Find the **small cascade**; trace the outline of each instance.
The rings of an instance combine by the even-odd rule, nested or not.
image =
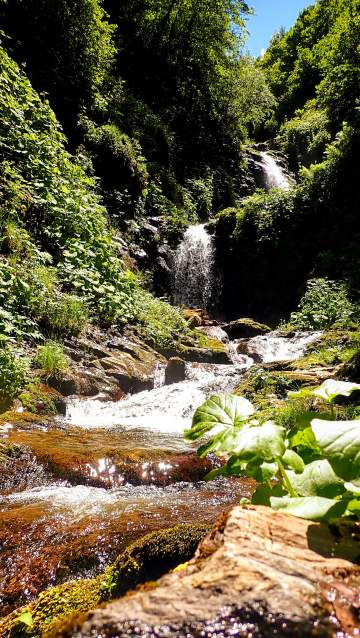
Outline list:
[[[263,175],[264,183],[266,190],[270,190],[272,188],[276,188],[284,190],[289,190],[291,186],[291,181],[277,161],[269,154],[265,152],[260,152],[261,160],[256,164],[261,168]]]
[[[199,308],[208,309],[211,303],[213,288],[214,272],[214,249],[212,239],[206,230],[204,225],[198,225],[190,226],[185,233],[184,237],[177,250],[175,255],[173,291],[175,304],[182,305],[194,308]]]
[[[308,332],[296,333],[291,337],[286,337],[276,332],[270,333],[266,335],[252,338],[248,340],[246,348],[247,350],[246,355],[239,353],[238,347],[242,340],[232,341],[232,351],[236,362],[240,362],[252,357],[252,363],[255,361],[265,363],[271,363],[279,361],[292,361],[301,357],[309,345],[317,340],[323,333],[319,332]]]
[[[242,348],[244,340],[230,341],[229,348],[233,365],[198,363],[186,363],[186,380],[170,385],[163,385],[160,375],[154,390],[146,390],[116,402],[104,402],[101,398],[81,399],[68,399],[66,421],[70,424],[88,429],[97,428],[115,428],[118,432],[137,429],[181,436],[186,428],[190,427],[192,415],[197,407],[210,395],[223,392],[231,392],[240,382],[245,372],[256,362],[268,363],[285,360],[294,360],[302,356],[307,347],[320,336],[322,332],[298,333],[291,337],[286,337],[276,332],[247,340],[246,351]]]

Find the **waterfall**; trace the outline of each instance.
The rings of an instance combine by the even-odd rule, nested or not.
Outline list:
[[[261,159],[258,163],[258,165],[261,169],[263,173],[264,181],[266,189],[269,190],[272,188],[276,188],[284,190],[289,190],[291,186],[291,182],[289,178],[285,173],[281,167],[277,162],[272,156],[265,152],[260,152]]]
[[[175,254],[174,273],[174,282],[173,286],[174,300],[176,304],[196,308],[208,309],[211,303],[213,283],[214,251],[212,239],[207,232],[204,225],[195,225],[188,228]]]

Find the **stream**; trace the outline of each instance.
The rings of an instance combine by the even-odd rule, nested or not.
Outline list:
[[[68,399],[66,416],[47,424],[23,424],[8,426],[2,434],[9,442],[24,446],[27,453],[16,460],[19,468],[16,481],[2,477],[0,503],[0,605],[3,614],[32,599],[44,588],[73,578],[88,577],[100,572],[132,541],[146,533],[180,523],[212,523],[220,512],[252,493],[252,481],[222,478],[208,483],[203,480],[206,473],[219,464],[215,458],[199,460],[194,447],[184,442],[183,430],[190,426],[193,410],[215,391],[230,391],[237,386],[244,373],[253,364],[253,358],[237,353],[237,340],[229,344],[233,359],[232,365],[187,363],[185,380],[168,386],[160,385],[164,375],[158,370],[157,387],[114,402],[104,401],[102,397],[91,399]],[[318,334],[299,334],[290,339],[271,334],[249,340],[249,345],[264,362],[297,358]]]
[[[247,340],[247,354],[241,354],[242,339],[229,342],[221,327],[213,326],[209,332],[228,343],[231,365],[187,362],[184,381],[165,386],[164,366],[159,366],[154,379],[154,388],[111,402],[100,396],[90,399],[68,398],[65,417],[58,417],[49,422],[8,424],[2,426],[1,437],[22,449],[5,466],[0,481],[0,614],[5,615],[15,608],[33,599],[45,588],[74,578],[89,577],[100,572],[132,541],[149,532],[181,523],[212,523],[220,512],[238,502],[241,497],[249,497],[253,488],[252,482],[245,479],[220,479],[207,483],[203,477],[220,462],[211,456],[204,460],[197,458],[196,447],[184,442],[183,431],[190,426],[193,411],[212,393],[233,391],[254,361],[266,363],[299,358],[308,345],[318,337],[317,333],[296,334],[290,339],[274,333]],[[206,309],[214,291],[212,241],[203,225],[195,225],[187,230],[175,257],[174,297],[177,303]],[[284,174],[274,169],[273,160],[267,155],[264,169],[286,189]]]

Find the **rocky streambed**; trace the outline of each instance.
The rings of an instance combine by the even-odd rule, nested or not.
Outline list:
[[[282,335],[273,333],[245,337],[242,327],[232,325],[228,331],[233,335],[231,340],[216,327],[209,328],[224,340],[220,362],[211,362],[211,354],[204,352],[186,355],[187,361],[181,365],[183,380],[173,383],[164,373],[166,361],[149,350],[144,349],[146,361],[141,363],[140,370],[133,364],[142,357],[142,345],[127,343],[112,349],[110,376],[108,372],[109,347],[86,343],[85,355],[77,359],[67,382],[85,388],[83,394],[62,399],[64,416],[29,419],[27,413],[17,412],[17,419],[1,422],[2,460],[0,482],[0,613],[5,616],[22,605],[31,602],[44,590],[73,579],[96,577],[136,540],[149,533],[170,528],[179,524],[212,526],[218,515],[239,503],[240,498],[250,496],[254,485],[246,479],[218,479],[209,483],[203,480],[207,472],[219,463],[215,458],[199,459],[194,448],[183,442],[183,429],[189,426],[194,409],[213,392],[232,391],[245,381],[244,376],[257,360],[263,371],[288,369],[289,381],[298,385],[309,381],[304,371],[289,370],[309,345],[319,339],[319,334]],[[127,379],[139,379],[138,392],[131,394],[114,371],[122,366]],[[88,385],[81,386],[81,368],[97,383],[97,395],[89,397]],[[23,634],[11,633],[13,624],[5,619],[4,636],[27,635],[23,626]],[[157,577],[168,570],[169,563],[165,561]],[[314,378],[328,371],[311,371]],[[231,617],[230,606],[224,617]],[[88,603],[79,609],[91,609]],[[110,632],[106,636],[124,635]],[[84,636],[101,634],[85,632]],[[220,361],[218,352],[213,359]]]

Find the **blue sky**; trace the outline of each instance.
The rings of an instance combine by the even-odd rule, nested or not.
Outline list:
[[[287,29],[293,25],[298,15],[302,9],[310,5],[315,4],[315,0],[248,0],[248,4],[255,9],[256,15],[251,17],[248,21],[248,28],[250,32],[250,36],[245,47],[255,58],[261,54],[262,49],[266,49],[273,34],[282,26]]]

